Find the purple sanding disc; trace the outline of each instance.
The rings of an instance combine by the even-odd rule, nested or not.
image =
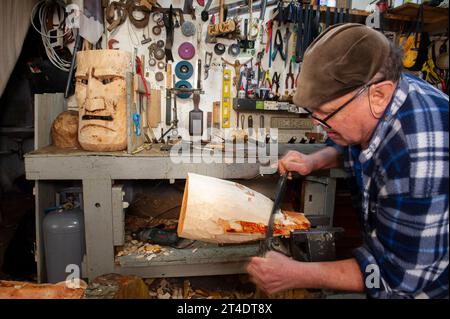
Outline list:
[[[185,42],[181,44],[178,49],[178,53],[181,58],[185,60],[190,60],[195,54],[195,50],[194,46],[190,43],[189,42]]]

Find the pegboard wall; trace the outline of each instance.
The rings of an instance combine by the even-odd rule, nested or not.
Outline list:
[[[223,72],[222,57],[232,63],[237,59],[242,63],[249,60],[251,56],[247,53],[241,55],[236,58],[228,54],[228,46],[238,41],[219,37],[217,42],[225,44],[227,50],[220,56],[214,53],[214,43],[206,43],[207,28],[210,21],[203,22],[200,17],[203,7],[199,5],[198,1],[194,0],[193,5],[195,9],[196,20],[192,19],[191,15],[184,14],[185,21],[192,21],[196,27],[202,29],[200,45],[197,45],[197,33],[188,38],[182,34],[181,27],[174,29],[174,41],[172,51],[174,60],[172,64],[172,73],[174,74],[177,63],[184,60],[178,54],[178,47],[185,42],[191,43],[195,48],[195,54],[189,61],[194,68],[194,73],[188,81],[196,88],[197,76],[202,76],[202,86],[204,93],[200,98],[199,108],[203,111],[204,119],[203,139],[207,138],[206,122],[207,118],[207,112],[212,112],[214,102],[222,102],[222,78]],[[132,53],[136,48],[139,57],[144,56],[145,62],[144,74],[153,89],[161,89],[161,121],[158,127],[152,129],[156,137],[161,136],[161,129],[165,130],[169,127],[165,123],[165,109],[166,79],[157,82],[154,75],[160,70],[166,78],[165,69],[159,69],[157,65],[149,66],[149,46],[159,40],[166,41],[166,32],[164,27],[159,35],[152,34],[152,29],[156,24],[150,14],[149,25],[141,29],[136,28],[128,19],[121,25],[111,32],[107,31],[105,26],[105,35],[102,46],[106,48],[109,40],[114,39],[118,41],[113,47]],[[263,69],[269,69],[271,77],[277,71],[280,75],[280,86],[279,91],[282,96],[285,92],[285,84],[286,74],[289,69],[289,62],[285,63],[278,55],[269,68],[269,54],[264,53],[262,60]],[[178,128],[187,132],[189,124],[189,113],[193,108],[193,101],[192,97],[185,99],[177,98]],[[304,136],[301,130],[295,129],[286,129],[279,132],[279,141],[287,140],[294,135],[300,140]],[[157,0],[162,7],[167,8],[171,5],[175,8],[183,9],[184,0],[169,1],[165,0]],[[208,78],[204,81],[205,52],[213,52]],[[279,27],[284,37],[287,27],[294,35],[293,24],[279,25],[274,21],[273,28],[273,38]],[[272,115],[265,113],[264,118],[264,128],[270,128],[272,117],[288,116],[296,116],[288,114],[277,114]],[[255,53],[253,57],[253,67],[256,60],[256,54],[267,45],[260,44],[260,34],[255,41]],[[264,22],[259,23],[266,23],[274,14],[275,6],[267,6]],[[244,31],[244,19],[248,18],[248,11],[243,9],[239,15],[241,19],[241,30]],[[237,127],[237,113],[231,109],[231,128]],[[299,64],[293,62],[292,69],[295,79],[299,71]],[[202,59],[202,68],[201,75],[197,74],[197,59]],[[219,6],[219,0],[213,0],[210,9]],[[227,64],[226,68],[231,70],[232,76],[237,76],[233,68]],[[232,86],[231,97],[237,97],[236,89]],[[141,45],[142,40],[150,37],[152,41]],[[141,19],[140,12],[135,12],[135,18]],[[259,17],[259,10],[253,13],[254,18]],[[290,45],[294,51],[294,44],[291,36]],[[259,128],[259,121],[255,121],[254,128]],[[246,120],[248,114],[241,112],[238,117],[245,115]],[[259,118],[257,114],[252,113],[253,118]],[[227,5],[237,1],[226,1]],[[247,121],[243,127],[247,129]],[[264,36],[267,42],[267,32]],[[289,93],[294,91],[289,88]],[[218,21],[218,13],[215,20]],[[312,131],[317,131],[316,127]]]

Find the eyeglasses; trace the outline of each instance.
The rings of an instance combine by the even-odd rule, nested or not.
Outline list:
[[[348,101],[342,105],[334,111],[325,117],[325,118],[321,119],[313,115],[313,112],[305,108],[304,109],[308,112],[309,116],[318,122],[319,124],[328,129],[333,129],[330,125],[326,123],[331,118],[336,115],[336,114],[347,106],[358,97],[368,88],[370,87],[370,84],[366,84]]]

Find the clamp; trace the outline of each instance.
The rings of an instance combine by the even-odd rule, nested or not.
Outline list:
[[[282,60],[285,60],[286,58],[283,48],[283,41],[281,31],[279,28],[276,33],[274,46],[272,56],[272,61],[274,61],[278,52],[280,52],[280,53]]]

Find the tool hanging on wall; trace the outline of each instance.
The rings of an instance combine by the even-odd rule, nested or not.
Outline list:
[[[289,42],[292,32],[291,34],[290,28],[286,28],[286,31],[284,37],[285,50],[284,55],[285,56],[284,63],[284,67],[286,68],[288,60],[290,60],[289,57]]]
[[[328,28],[331,24],[331,10],[329,5],[328,7],[328,1],[326,4],[325,22],[325,28]]]
[[[205,81],[208,77],[211,64],[211,60],[212,60],[213,53],[211,52],[206,51],[205,54],[204,65],[204,69],[205,75],[204,79]]]
[[[189,82],[185,80],[181,80],[177,82],[176,81],[175,88],[180,89],[192,89],[192,84]],[[179,93],[176,94],[178,98],[185,99],[189,98],[192,94],[192,92],[184,92],[180,90]]]
[[[226,62],[221,65],[223,66],[222,87],[222,128],[230,128],[231,106],[231,70],[227,69],[226,68]]]
[[[338,16],[339,16],[338,12],[338,8],[336,4],[336,2],[333,4],[335,5],[333,9],[333,25],[336,25],[338,22]]]
[[[249,136],[253,135],[253,119],[252,115],[249,115],[247,119],[248,123],[248,128]]]
[[[320,25],[320,0],[317,0],[316,7],[316,11],[313,24],[314,28],[313,27],[313,32],[312,39],[316,38],[320,33],[321,26]]]
[[[292,60],[289,65],[289,71],[286,75],[285,84],[285,89],[288,90],[289,86],[289,80],[291,80],[291,84],[290,88],[293,89],[294,89],[294,75],[292,71]]]
[[[303,21],[304,29],[302,41],[302,47],[301,52],[302,50],[302,57],[308,45],[310,28],[310,12],[312,10],[312,6],[306,5],[305,8],[304,12],[304,16]]]
[[[213,0],[208,0],[205,6],[204,7],[203,11],[201,13],[201,17],[202,21],[206,22],[207,20],[208,22],[209,16],[209,15],[208,11],[211,5]]]
[[[296,32],[297,34],[296,39],[295,60],[296,63],[300,63],[302,61],[303,57],[302,43],[303,37],[303,6],[302,4],[298,6],[297,15],[297,19]]]
[[[193,0],[186,0],[184,1],[183,14],[187,14],[191,15],[192,19],[195,20],[196,18],[195,14],[195,10],[193,6]]]
[[[274,47],[273,45],[273,50],[274,50],[271,57],[272,59],[272,61],[274,61],[276,57],[278,52],[279,52],[281,57],[283,61],[287,59],[286,58],[283,48],[283,41],[281,31],[279,28],[276,33]]]
[[[154,26],[152,29],[152,33],[155,35],[160,35],[162,31],[161,29],[162,28],[158,26]]]
[[[272,87],[275,87],[275,93],[274,97],[275,99],[279,97],[280,79],[280,73],[276,72],[275,71],[272,77]]]
[[[110,2],[106,8],[105,12],[105,16],[106,20],[109,24],[107,28],[108,32],[113,32],[116,28],[123,24],[128,17],[131,23],[137,28],[143,28],[147,26],[149,22],[149,18],[151,10],[155,8],[156,0],[137,1],[133,0],[128,0],[126,1],[114,1]],[[135,19],[135,12],[139,12],[143,17],[140,19]]]
[[[190,78],[192,76],[193,72],[193,67],[191,63],[187,61],[182,61],[178,62],[175,68],[175,73],[177,77],[178,78],[182,80],[186,80]]]
[[[249,40],[249,36],[248,38],[249,33],[248,28],[249,28],[248,24],[248,19],[245,19],[244,22],[244,38],[239,41],[239,45],[242,49],[242,50],[245,54],[249,49],[251,55],[254,55],[254,42],[256,41]]]
[[[172,67],[171,63],[167,63],[166,68],[166,113],[165,124],[170,126],[171,122],[171,96],[172,94],[170,90],[172,87]]]
[[[181,29],[181,31],[184,36],[186,37],[190,37],[196,34],[196,27],[194,23],[190,21],[186,21],[182,24]]]
[[[162,16],[164,16],[163,18],[164,24],[166,28],[166,39],[165,50],[166,62],[173,61],[172,49],[173,45],[174,35],[174,27],[173,20],[174,14],[172,5],[170,5],[169,11]]]
[[[239,56],[240,52],[241,52],[240,45],[236,43],[234,43],[230,45],[228,49],[228,54],[233,57],[235,57]]]
[[[249,12],[248,25],[248,32],[247,39],[253,41],[258,37],[259,29],[258,21],[254,20],[253,17],[253,0],[249,0],[248,3]]]
[[[214,102],[213,103],[213,128],[218,129],[220,129],[220,102],[216,101]]]
[[[208,34],[213,37],[220,36],[218,35],[223,35],[234,32],[236,29],[236,23],[234,19],[230,19],[225,21],[224,13],[225,9],[224,5],[225,1],[223,0],[219,0],[220,4],[219,24],[209,25],[208,28]]]
[[[193,45],[189,42],[184,42],[179,46],[178,51],[178,53],[181,58],[185,60],[189,60],[193,58],[195,54],[195,49]]]
[[[214,48],[214,52],[218,55],[223,55],[225,52],[226,48],[224,44],[222,43],[219,43],[215,44]]]
[[[189,132],[190,136],[203,136],[203,111],[199,109],[200,97],[200,91],[194,92],[193,99],[194,109],[189,112]],[[198,59],[197,68],[197,89],[201,90],[201,59]]]

